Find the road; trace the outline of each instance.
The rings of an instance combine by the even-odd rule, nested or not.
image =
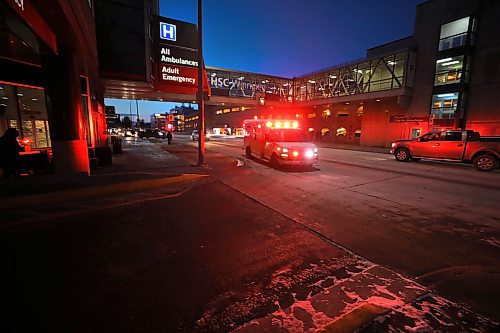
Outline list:
[[[207,149],[243,161],[249,170],[245,177],[228,175],[223,178],[224,183],[360,255],[410,277],[454,300],[467,303],[500,319],[500,288],[491,288],[500,283],[500,172],[484,173],[476,171],[472,166],[430,161],[421,161],[417,163],[399,163],[389,154],[320,148],[320,160],[318,169],[299,171],[289,170],[274,170],[261,161],[245,159],[239,139],[207,142]]]
[[[132,169],[145,174],[198,174],[204,177],[171,185],[69,200],[70,195],[44,205],[26,202],[22,212],[3,211],[10,227],[0,230],[0,258],[7,268],[1,278],[0,317],[6,331],[26,331],[41,330],[82,332],[193,331],[226,332],[234,330],[245,332],[275,331],[310,332],[326,327],[333,331],[339,327],[375,332],[424,330],[431,331],[497,331],[499,318],[499,266],[498,173],[479,173],[469,167],[430,162],[397,164],[389,155],[321,148],[319,169],[310,170],[273,170],[265,163],[244,157],[236,139],[215,139],[207,143],[207,168],[192,167],[197,159],[195,145],[185,136],[176,135],[172,146],[158,140],[125,141],[123,156],[116,156],[113,169],[128,175]],[[103,168],[96,176],[103,177],[107,171]]]

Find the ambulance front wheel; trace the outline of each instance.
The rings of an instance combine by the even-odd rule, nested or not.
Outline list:
[[[276,153],[273,153],[270,160],[271,167],[275,169],[279,168],[279,161],[278,157]]]
[[[251,148],[250,146],[247,146],[245,150],[246,157],[250,159],[252,157],[252,153]]]

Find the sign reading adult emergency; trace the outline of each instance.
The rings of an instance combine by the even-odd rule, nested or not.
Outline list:
[[[180,21],[162,17],[157,17],[155,24],[155,42],[154,55],[157,71],[157,90],[167,92],[186,94],[196,94],[198,86],[198,67],[199,63],[197,49],[197,30],[196,25]],[[208,90],[208,84],[206,84],[206,90]]]
[[[190,86],[197,85],[197,68],[189,68],[181,66],[168,66],[163,64],[159,67],[161,67],[161,80],[166,82],[171,83]]]

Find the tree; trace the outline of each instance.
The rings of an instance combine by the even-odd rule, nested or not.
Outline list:
[[[122,121],[122,126],[125,128],[130,128],[132,127],[132,123],[131,119],[127,116],[125,116]]]

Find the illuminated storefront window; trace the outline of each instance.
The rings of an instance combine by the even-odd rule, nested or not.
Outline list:
[[[46,148],[51,146],[50,135],[45,104],[45,95],[43,89],[37,89],[0,84],[0,135],[2,135],[8,127],[15,128],[20,132],[20,138],[30,139],[32,148]]]

